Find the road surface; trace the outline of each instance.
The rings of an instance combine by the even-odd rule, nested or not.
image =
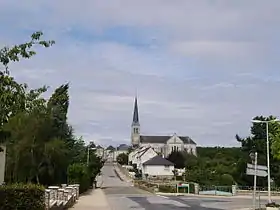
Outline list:
[[[190,196],[162,196],[153,194],[139,189],[134,187],[130,183],[123,181],[121,181],[115,173],[113,165],[106,164],[102,170],[102,177],[103,183],[101,187],[105,193],[110,206],[112,210],[178,210],[211,210],[226,209],[230,210],[246,208],[251,207],[252,203],[252,200],[247,198],[236,198],[232,197],[226,198],[217,197],[217,198],[198,197]],[[262,203],[264,204],[267,202],[263,199]]]

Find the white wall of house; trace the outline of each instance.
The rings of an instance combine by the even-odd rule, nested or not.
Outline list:
[[[128,156],[128,162],[131,163],[129,162],[133,163],[134,157],[137,152],[137,150],[134,150],[130,152]]]
[[[158,155],[152,148],[149,148],[145,153],[140,156],[139,156],[137,164],[137,168],[143,170],[142,168],[142,164],[152,158]]]
[[[5,170],[6,156],[6,147],[3,145],[1,145],[1,148],[5,151],[0,152],[0,186],[4,181]]]
[[[155,165],[144,165],[143,168],[143,174],[148,174],[150,176],[172,176],[174,175],[172,171],[174,170],[174,166]]]
[[[105,156],[104,155],[104,149],[102,148],[97,148],[95,154],[96,152],[96,156],[101,157]]]
[[[182,151],[184,148],[184,143],[175,133],[167,142],[167,156],[171,153],[173,152],[171,151]]]
[[[139,155],[143,153],[147,148],[146,147],[142,147],[137,149],[133,152],[132,157],[131,161],[132,159],[132,164],[137,164],[139,162],[138,158],[139,160]]]
[[[176,150],[177,151],[181,151],[185,150],[189,153],[196,155],[196,145],[194,144],[184,144],[184,142],[176,135],[178,134],[174,134],[169,140],[167,140],[166,144],[162,143],[161,144],[155,143],[141,143],[141,146],[146,147],[151,147],[158,153],[160,153],[164,155],[164,157],[166,157],[172,153],[172,151]]]

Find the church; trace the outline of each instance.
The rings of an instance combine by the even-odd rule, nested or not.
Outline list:
[[[137,97],[135,97],[133,114],[133,118],[131,126],[131,143],[133,147],[133,148],[146,147],[152,147],[157,153],[162,155],[162,156],[166,157],[171,153],[174,151],[185,151],[191,154],[196,155],[197,155],[196,148],[196,144],[190,137],[186,136],[180,136],[175,133],[172,135],[167,136],[163,136],[141,135],[138,108],[138,104]]]

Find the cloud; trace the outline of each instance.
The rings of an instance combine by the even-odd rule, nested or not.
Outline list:
[[[188,135],[201,145],[237,145],[234,137],[236,133],[248,135],[250,119],[256,115],[279,115],[277,94],[280,86],[278,69],[279,63],[279,26],[280,17],[278,13],[280,5],[279,1],[272,1],[268,4],[258,1],[197,1],[189,2],[181,0],[169,1],[141,1],[115,0],[101,1],[93,0],[67,1],[63,0],[58,2],[29,0],[20,5],[14,0],[0,2],[1,23],[3,31],[0,35],[0,45],[25,42],[33,31],[44,30],[46,39],[56,39],[56,45],[48,49],[37,49],[38,54],[32,59],[11,65],[13,75],[21,82],[28,82],[31,87],[38,87],[46,84],[51,86],[50,92],[63,83],[70,82],[70,100],[69,120],[78,135],[83,135],[86,141],[94,140],[105,145],[129,142],[134,97],[136,92],[139,98],[141,131],[146,134],[173,134]]]

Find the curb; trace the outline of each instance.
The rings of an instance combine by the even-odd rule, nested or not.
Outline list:
[[[191,194],[175,193],[164,193],[158,192],[154,194],[165,196],[179,196],[194,197],[198,197],[213,198],[232,198],[235,196],[230,196],[214,195],[207,195]]]

